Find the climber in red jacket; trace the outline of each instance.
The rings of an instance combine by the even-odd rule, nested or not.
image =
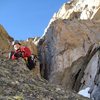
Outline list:
[[[33,69],[35,65],[34,60],[31,55],[31,52],[29,48],[25,46],[22,46],[20,42],[16,40],[17,41],[13,41],[12,44],[14,48],[15,51],[12,51],[10,55],[10,59],[14,60],[19,58],[22,57],[26,62],[27,67],[31,70]]]
[[[13,59],[18,59],[20,57],[24,58],[25,59],[26,59],[31,56],[31,52],[29,48],[24,46],[21,46],[20,42],[16,40],[17,41],[13,41],[12,45],[13,45],[15,51],[11,58],[11,59],[15,60]]]

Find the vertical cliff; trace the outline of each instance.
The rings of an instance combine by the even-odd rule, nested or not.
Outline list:
[[[98,0],[90,0],[92,1],[86,0],[74,0],[72,1],[64,4],[58,12],[54,14],[54,15],[45,31],[44,35],[41,38],[39,42],[39,46],[41,61],[41,66],[42,72],[44,77],[50,81],[52,83],[58,84],[70,89],[77,91],[78,91],[89,86],[89,88],[94,81],[95,76],[97,72],[98,60],[98,56],[100,37],[100,29],[99,13],[100,1]]]

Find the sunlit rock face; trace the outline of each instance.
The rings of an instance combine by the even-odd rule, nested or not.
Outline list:
[[[96,16],[99,16],[95,14],[98,12],[99,14],[100,10],[99,12],[100,8],[100,0],[90,0],[92,1],[88,0],[74,0],[68,3],[63,4],[63,5],[58,12],[54,14],[53,18],[54,20],[59,18],[64,19],[71,19],[75,18],[84,20],[96,18],[97,20],[97,18],[100,19],[100,18]]]
[[[53,83],[62,85],[63,86],[70,89],[74,89],[78,92],[79,88],[85,88],[86,86],[90,86],[93,81],[96,74],[98,62],[98,55],[96,52],[92,54],[93,48],[96,48],[100,40],[99,34],[99,29],[100,23],[96,24],[96,22],[90,21],[85,21],[71,20],[73,21],[67,20],[62,20],[60,19],[53,22],[52,23],[47,31],[47,32],[45,35],[44,40],[41,46],[40,45],[42,58],[43,62],[42,63],[44,70],[45,75],[48,80]],[[91,45],[92,45],[95,44],[91,49],[91,53],[88,52]],[[77,77],[77,75],[80,77],[79,79],[74,77]],[[81,70],[83,71],[81,73],[80,69]],[[93,32],[91,31],[92,29],[93,31]],[[81,69],[82,67],[84,69]],[[92,72],[95,71],[94,73]],[[85,73],[84,75],[82,74]],[[96,26],[96,30],[95,28]],[[72,81],[71,79],[72,77]],[[85,85],[84,83],[85,81]]]
[[[0,25],[0,45],[1,43],[0,48],[1,51],[6,51],[11,48],[11,43],[13,40],[13,38],[9,36],[5,29],[4,29],[2,25]]]
[[[72,1],[64,4],[57,13],[55,13],[49,24],[46,29],[43,35],[40,39],[39,44],[39,51],[41,60],[42,72],[43,76],[47,79],[52,83],[58,84],[61,85],[67,89],[71,89],[77,91],[84,88],[89,87],[94,83],[95,77],[98,71],[98,66],[99,56],[97,48],[99,47],[100,37],[100,28],[99,13],[100,1],[98,0],[90,0],[92,1],[86,0],[74,0]]]

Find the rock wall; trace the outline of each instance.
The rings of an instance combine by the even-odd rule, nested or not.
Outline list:
[[[95,53],[92,54],[92,55],[89,53],[90,47],[92,51],[94,47],[95,49],[99,43],[100,40],[99,31],[100,22],[92,21],[83,21],[75,19],[71,21],[69,20],[64,19],[64,20],[59,19],[51,23],[45,35],[40,41],[40,50],[42,57],[41,59],[44,60],[40,63],[42,64],[42,68],[44,72],[44,76],[46,76],[46,80],[47,79],[52,83],[59,84],[65,87],[66,88],[73,89],[77,91],[82,87],[82,88],[92,85],[89,83],[93,82],[96,73],[96,71],[95,74],[93,73],[94,69],[93,67],[97,68],[97,65],[98,59]],[[93,77],[93,80],[91,81],[86,80],[87,76],[85,79],[85,84],[83,87],[84,80],[83,82],[85,75],[84,77],[84,73],[89,73],[87,72],[91,73],[91,77]],[[88,72],[87,70],[89,67],[86,66],[92,66],[91,68],[92,72],[89,68]],[[91,46],[94,44],[95,44],[92,49]],[[72,81],[71,83],[71,79],[72,77]],[[82,70],[82,72],[79,71]],[[78,74],[79,78],[77,76]],[[90,76],[89,74],[88,77]],[[86,72],[85,70],[86,68]],[[76,77],[78,78],[75,78]]]
[[[5,29],[4,29],[2,25],[0,25],[0,42],[2,45],[1,44],[0,49],[1,51],[5,51],[9,49],[10,49],[11,42],[13,41],[13,38],[9,36]]]
[[[88,87],[91,87],[95,80],[96,84],[99,78],[95,78],[98,76],[98,69],[99,63],[98,65],[99,57],[99,51],[98,49],[100,45],[100,16],[99,18],[100,12],[100,0],[72,0],[71,2],[65,3],[64,4],[57,13],[55,13],[44,32],[44,33],[39,42],[39,50],[41,62],[41,70],[42,74],[49,82],[61,85],[65,88],[68,89],[74,90],[78,92],[79,90],[84,89]]]

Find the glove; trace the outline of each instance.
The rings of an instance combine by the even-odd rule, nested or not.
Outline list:
[[[17,58],[22,57],[22,52],[18,52],[13,55]]]

